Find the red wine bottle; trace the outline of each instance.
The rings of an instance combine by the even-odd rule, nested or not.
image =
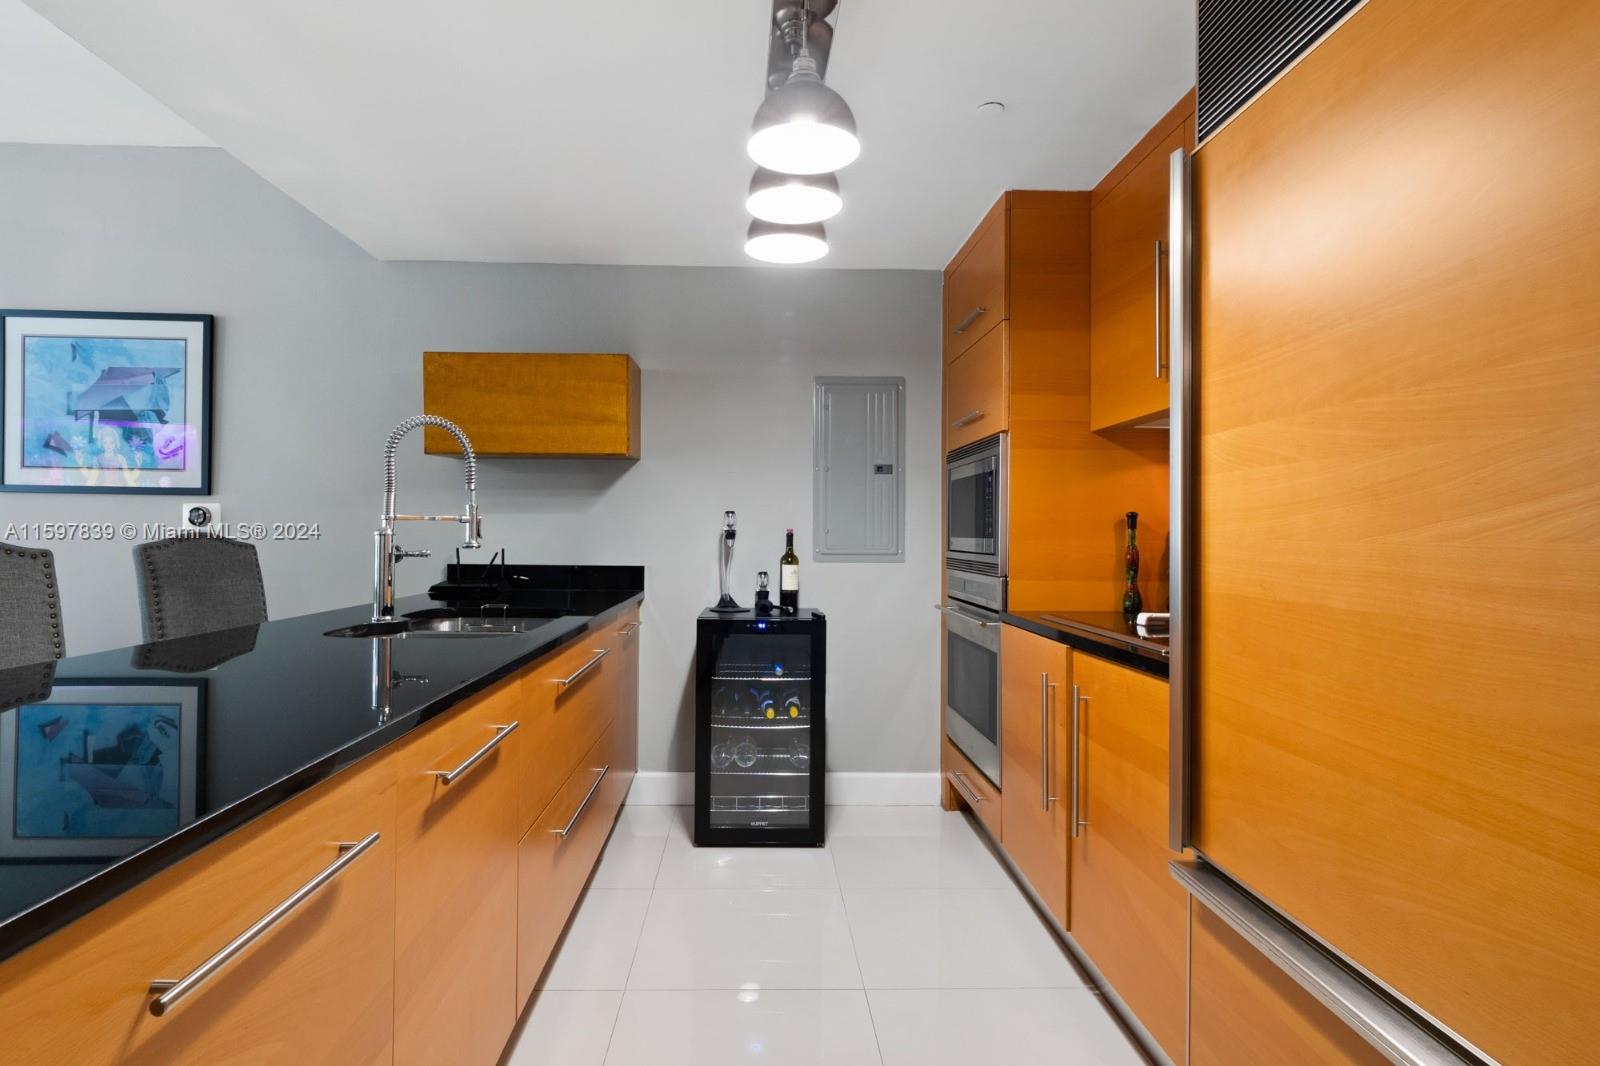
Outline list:
[[[794,529],[786,530],[786,549],[780,559],[780,608],[784,614],[793,614],[797,612],[799,603],[799,560],[794,550]]]

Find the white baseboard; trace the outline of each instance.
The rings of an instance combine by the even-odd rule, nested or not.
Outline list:
[[[826,778],[827,799],[830,805],[875,806],[936,805],[940,798],[940,775],[936,772],[911,773],[829,772]],[[634,805],[693,805],[694,775],[689,772],[641,771],[635,775],[626,803]]]

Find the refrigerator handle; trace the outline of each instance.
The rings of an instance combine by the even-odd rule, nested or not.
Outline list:
[[[1194,458],[1193,453],[1192,228],[1191,156],[1181,147],[1169,157],[1168,261],[1168,339],[1170,490],[1169,815],[1169,848],[1179,852],[1192,843],[1192,714],[1193,526]]]

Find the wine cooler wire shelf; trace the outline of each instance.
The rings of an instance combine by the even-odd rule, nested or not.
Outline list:
[[[710,810],[717,812],[765,813],[804,812],[809,811],[809,796],[760,795],[756,796],[712,796]]]
[[[711,726],[723,728],[741,728],[771,730],[797,730],[810,728],[809,715],[797,718],[761,719],[750,719],[741,717],[712,715],[710,719]]]
[[[785,770],[781,771],[773,770],[744,769],[732,767],[725,769],[713,769],[709,772],[713,776],[744,777],[810,777],[810,770]]]
[[[810,682],[812,679],[809,673],[785,673],[780,670],[776,670],[769,664],[742,664],[724,663],[718,665],[716,672],[712,674],[712,681],[757,681],[777,683],[790,682]]]

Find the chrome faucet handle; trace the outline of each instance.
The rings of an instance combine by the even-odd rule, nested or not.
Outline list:
[[[408,550],[397,547],[394,550],[394,557],[396,560],[412,558],[431,558],[431,550]]]

